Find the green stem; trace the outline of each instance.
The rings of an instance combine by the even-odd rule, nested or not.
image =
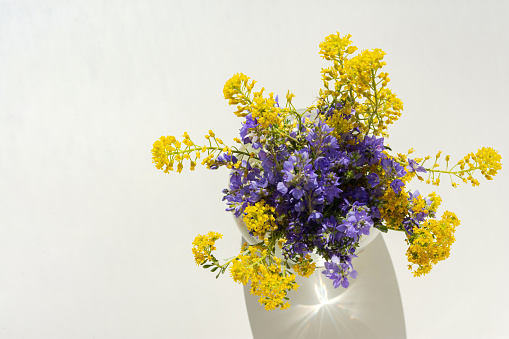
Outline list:
[[[464,169],[466,170],[452,171],[447,171],[430,169],[426,169],[426,171],[437,173],[441,173],[452,174],[456,175],[461,173],[465,173],[472,172],[478,169],[480,169],[480,167],[473,167],[475,168]]]
[[[277,127],[273,126],[273,130],[275,131],[281,135],[288,138],[289,139],[293,141],[298,144],[299,144],[303,143],[297,139],[296,139],[292,137],[288,134],[285,132],[281,130]]]
[[[365,135],[366,136],[369,134],[373,120],[374,116],[378,116],[378,110],[379,106],[377,89],[376,88],[375,75],[376,75],[374,70],[371,70],[372,88],[374,92],[374,110],[373,112],[369,114],[369,117],[367,129]]]
[[[245,87],[243,86],[242,85],[239,89],[238,87],[238,90],[248,102],[251,106],[252,102],[249,97],[250,96],[246,95],[242,89],[242,87]]]
[[[472,172],[478,169],[480,169],[480,167],[472,167],[472,168],[456,171],[438,170],[431,168],[426,168],[424,169],[428,172],[437,173],[451,174],[455,175],[463,173],[467,173]],[[393,158],[394,161],[402,165],[406,166],[409,164],[407,163],[395,158]],[[454,165],[453,169],[455,167]]]
[[[167,156],[181,154],[190,153],[198,151],[202,151],[203,147],[197,147],[193,148],[189,148],[184,150],[176,150],[171,152],[167,152]],[[232,149],[230,148],[232,152],[232,153],[245,155],[250,157],[250,153],[238,150]],[[206,150],[210,150],[217,151],[217,150],[221,151],[225,148],[224,147],[220,147],[210,146],[209,147],[205,147]]]

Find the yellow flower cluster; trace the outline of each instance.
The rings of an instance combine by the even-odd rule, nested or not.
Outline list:
[[[468,179],[473,186],[478,186],[479,182],[472,176],[472,172],[477,169],[479,169],[482,175],[484,175],[487,180],[492,180],[492,178],[502,167],[500,154],[495,150],[489,147],[483,147],[476,152],[476,154],[470,153],[458,162],[461,171],[458,171],[458,175],[465,183]],[[466,172],[468,175],[465,180],[464,176]],[[468,169],[464,170],[466,166]]]
[[[428,273],[436,263],[449,257],[451,244],[455,241],[454,233],[457,226],[461,223],[454,213],[447,211],[443,215],[441,220],[431,219],[426,220],[424,224],[419,228],[414,228],[414,234],[408,238],[409,247],[407,251],[407,256],[409,263],[409,269],[413,271],[414,276],[420,276]]]
[[[404,219],[408,214],[408,204],[409,206],[408,197],[409,199],[408,193],[403,190],[397,195],[391,188],[387,188],[381,200],[382,203],[380,208],[379,208],[382,218],[385,222],[388,228],[396,230],[400,230],[402,226]]]
[[[387,131],[387,126],[393,123],[398,120],[401,116],[401,112],[403,109],[403,103],[390,89],[386,88],[382,88],[378,94],[379,109],[373,117],[372,126],[374,135],[379,135],[388,136]]]
[[[246,285],[250,280],[251,284],[250,293],[260,297],[259,302],[264,306],[266,310],[272,310],[276,308],[285,309],[291,306],[286,300],[287,291],[292,290],[296,290],[298,286],[295,281],[295,275],[286,271],[282,271],[281,259],[271,256],[273,262],[267,263],[267,249],[264,249],[260,246],[249,246],[247,252],[244,246],[243,251],[232,261],[232,265],[230,269],[230,273],[234,281]]]
[[[427,198],[431,201],[431,205],[427,205],[426,201],[422,195],[413,198],[411,202],[411,206],[413,213],[417,214],[422,212],[431,215],[435,215],[436,212],[442,201],[441,197],[435,192],[430,193]]]
[[[435,192],[433,192],[428,195],[428,199],[431,200],[431,203],[429,207],[428,206],[428,211],[431,213],[435,213],[442,202],[442,200],[440,196]]]
[[[497,174],[498,171],[502,169],[501,158],[500,154],[497,151],[490,147],[484,147],[479,149],[476,154],[474,160],[478,162],[480,171],[482,175],[484,175],[487,180],[492,180],[492,177]]]
[[[207,148],[198,148],[191,140],[187,132],[184,132],[182,143],[173,136],[163,136],[153,143],[152,154],[153,163],[155,163],[157,169],[161,169],[166,173],[174,170],[174,163],[177,162],[177,172],[180,173],[183,168],[183,160],[190,160],[190,170],[194,170],[196,166],[196,159],[200,157],[200,151],[205,152]],[[193,161],[191,160],[192,152],[195,152]],[[186,145],[184,149],[182,149],[182,145]]]
[[[253,93],[253,101],[250,107],[250,109],[253,118],[258,118],[258,122],[262,128],[267,128],[271,125],[278,126],[281,124],[281,119],[283,111],[282,109],[276,106],[276,101],[272,92],[269,94],[269,98],[263,97],[264,87],[258,92]]]
[[[223,91],[224,97],[228,100],[230,105],[237,105],[237,109],[234,113],[240,117],[245,117],[250,111],[253,118],[258,118],[258,122],[263,128],[267,128],[271,125],[278,126],[282,123],[282,119],[288,114],[289,109],[283,109],[278,106],[273,93],[270,93],[268,98],[263,97],[264,88],[257,92],[251,93],[256,81],[249,82],[249,77],[241,73],[236,74],[226,82]],[[286,101],[290,102],[293,94],[288,93]]]
[[[174,161],[170,162],[168,158],[168,154],[175,151],[176,149],[180,148],[181,144],[174,136],[161,136],[158,140],[154,142],[152,150],[152,160],[155,165],[157,169],[162,169],[166,173],[173,170]]]
[[[183,163],[185,160],[189,161],[191,172],[195,169],[198,160],[203,152],[208,154],[200,163],[210,169],[215,163],[215,159],[221,152],[231,156],[233,152],[231,148],[225,145],[221,139],[217,138],[211,129],[209,132],[205,137],[209,142],[209,146],[200,146],[195,144],[190,138],[187,132],[184,132],[182,141],[178,141],[174,136],[163,136],[154,142],[152,150],[152,160],[158,170],[160,169],[167,173],[174,170],[174,164],[177,163],[177,172],[180,173],[184,167]],[[231,160],[225,164],[229,169],[235,165]],[[237,154],[249,155],[248,153],[236,150]]]
[[[206,235],[200,235],[196,236],[193,242],[193,246],[192,250],[195,260],[196,264],[200,265],[204,263],[209,260],[215,260],[214,256],[210,253],[214,250],[216,250],[215,243],[218,239],[222,238],[222,234],[215,232],[211,231]]]
[[[346,133],[350,131],[358,125],[354,125],[353,120],[350,119],[348,120],[343,117],[351,112],[352,106],[347,104],[344,108],[340,109],[334,109],[334,114],[328,118],[327,123],[330,126],[334,128],[334,135],[340,135]],[[365,107],[359,104],[356,109],[360,112],[363,112]]]
[[[421,196],[415,197],[412,200],[413,203],[411,208],[412,208],[413,213],[418,213],[424,210],[424,212],[427,212],[426,207],[426,202],[424,198],[420,195]]]
[[[453,176],[459,179],[465,183],[470,182],[474,186],[479,186],[479,181],[473,177],[475,171],[479,170],[484,177],[488,180],[492,180],[493,176],[502,168],[500,153],[492,148],[488,147],[483,147],[476,152],[475,154],[471,152],[449,169],[449,164],[450,156],[446,155],[445,159],[446,163],[445,169],[439,169],[440,165],[438,162],[442,154],[441,151],[436,154],[434,164],[426,169],[428,176],[426,183],[436,185],[440,185],[440,175],[448,175],[450,178],[452,186],[457,187],[457,183],[453,181]],[[425,162],[432,157],[427,156],[423,159],[413,159],[422,166]],[[406,162],[406,158],[400,158],[401,163]]]
[[[423,212],[430,216],[434,216],[442,201],[441,197],[435,192],[430,193],[427,198],[431,201],[431,205],[427,205],[426,200],[422,195],[420,195],[409,200],[410,196],[407,192],[403,190],[397,195],[391,188],[385,190],[384,194],[381,199],[381,207],[379,208],[382,218],[388,228],[396,230],[402,230],[402,225],[405,218],[409,216],[409,208],[415,214]],[[402,177],[403,181],[408,180],[409,176]]]
[[[341,38],[339,32],[335,33],[337,34],[332,34],[326,37],[325,37],[324,41],[319,44],[320,53],[324,59],[331,61],[336,61],[341,62],[345,57],[345,55],[352,54],[357,50],[357,47],[351,46],[352,42],[350,39],[352,35],[347,35]]]
[[[253,232],[254,235],[263,238],[266,232],[270,232],[276,230],[277,228],[276,220],[274,216],[275,214],[275,208],[269,205],[265,204],[265,200],[261,200],[255,204],[251,206],[247,206],[244,210],[243,220],[245,224],[249,231]]]
[[[371,50],[364,50],[359,54],[349,59],[345,60],[343,69],[345,73],[342,79],[346,80],[347,88],[348,90],[352,90],[356,93],[356,98],[371,98],[372,96],[371,90],[373,86],[373,76],[379,69],[383,67],[386,63],[382,61],[385,54],[387,54],[380,49]],[[388,80],[387,73],[381,73],[380,76],[383,82],[386,84]]]
[[[308,253],[304,258],[299,258],[297,263],[293,265],[293,269],[297,275],[304,277],[308,277],[315,272],[316,267],[316,263],[312,261],[311,257]]]
[[[249,83],[250,78],[245,75],[241,73],[237,73],[225,83],[223,90],[224,98],[229,100],[229,105],[238,105],[235,114],[240,117],[244,117],[248,114],[247,111],[249,106],[252,103],[249,96],[256,82],[254,80]]]
[[[400,117],[403,106],[402,101],[395,96],[386,86],[390,80],[387,73],[378,71],[386,64],[383,60],[385,53],[381,49],[365,50],[355,56],[349,58],[358,48],[351,45],[350,35],[342,37],[337,33],[327,36],[320,46],[320,53],[325,60],[333,61],[333,65],[327,68],[322,69],[322,78],[325,89],[320,91],[319,106],[328,106],[329,102],[335,103],[341,102],[342,108],[335,111],[334,115],[328,118],[328,124],[336,129],[335,133],[338,135],[354,127],[358,127],[362,133],[387,136],[387,126],[393,123]],[[354,118],[348,122],[342,121],[348,115],[354,112]]]

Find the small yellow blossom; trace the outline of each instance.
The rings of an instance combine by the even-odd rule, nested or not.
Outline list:
[[[316,263],[312,261],[311,257],[308,253],[304,258],[299,258],[298,262],[293,266],[295,273],[299,275],[304,277],[308,277],[315,272],[316,268]]]
[[[277,229],[277,226],[275,216],[275,208],[269,205],[265,204],[264,199],[251,206],[247,206],[244,211],[243,220],[247,227],[249,231],[253,232],[255,236],[263,237],[266,233]]]
[[[454,234],[456,227],[461,223],[454,213],[446,211],[440,220],[432,219],[428,219],[420,228],[414,227],[412,235],[408,236],[409,247],[407,251],[407,258],[410,264],[409,269],[413,271],[414,276],[420,276],[428,273],[436,263],[449,257],[451,244],[455,241]]]
[[[259,302],[264,306],[266,310],[272,310],[276,308],[285,309],[289,307],[290,303],[285,300],[288,290],[295,290],[299,287],[295,282],[295,275],[282,270],[282,264],[280,259],[272,257],[273,261],[272,263],[267,262],[267,250],[259,246],[249,246],[246,250],[246,245],[237,257],[232,262],[230,273],[234,281],[245,285],[251,281],[251,286],[250,293],[260,297]]]
[[[196,264],[200,265],[209,260],[211,260],[214,258],[211,253],[214,250],[216,250],[215,243],[218,239],[222,238],[222,234],[215,232],[211,231],[206,235],[200,235],[196,236],[193,242],[193,246],[192,250],[195,260]]]

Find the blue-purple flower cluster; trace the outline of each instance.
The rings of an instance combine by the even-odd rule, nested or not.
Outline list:
[[[231,171],[229,188],[223,191],[230,210],[239,218],[247,207],[263,199],[265,203],[275,208],[279,233],[287,240],[282,249],[284,257],[289,260],[313,252],[323,256],[326,261],[324,274],[332,280],[335,287],[349,285],[348,277],[356,278],[356,273],[351,264],[361,235],[369,233],[372,226],[381,227],[380,200],[385,187],[381,187],[381,178],[373,171],[374,167],[381,165],[383,175],[394,177],[389,186],[398,194],[404,184],[399,178],[406,174],[405,168],[384,154],[384,139],[373,136],[361,137],[359,131],[355,129],[337,138],[333,136],[333,128],[323,121],[326,111],[314,119],[304,118],[287,133],[272,133],[268,135],[249,114],[240,131],[240,137],[245,146],[257,150],[258,160],[244,161]],[[222,163],[232,160],[223,154],[215,161]]]

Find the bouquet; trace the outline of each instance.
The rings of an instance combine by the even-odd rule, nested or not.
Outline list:
[[[325,260],[322,273],[331,280],[332,286],[347,288],[351,278],[358,276],[352,263],[361,237],[368,234],[375,228],[383,232],[396,231],[406,234],[408,266],[415,276],[427,274],[436,263],[448,258],[456,227],[461,223],[454,213],[445,210],[440,217],[437,211],[442,199],[435,192],[425,195],[406,187],[413,178],[438,186],[444,177],[455,187],[461,182],[480,185],[474,175],[479,173],[489,180],[501,169],[501,156],[492,148],[484,147],[452,164],[449,154],[442,158],[440,151],[436,156],[414,157],[412,148],[406,153],[394,153],[384,142],[388,127],[400,117],[403,107],[402,101],[387,87],[390,80],[387,73],[382,71],[385,53],[380,49],[358,51],[349,38],[338,33],[327,36],[320,44],[320,55],[331,64],[321,71],[323,83],[315,105],[300,112],[292,104],[293,93],[287,92],[284,105],[276,94],[264,95],[264,88],[254,91],[255,81],[243,74],[236,74],[224,85],[224,98],[236,107],[235,115],[243,119],[239,137],[234,139],[235,145],[227,145],[211,131],[205,136],[206,141],[197,145],[185,131],[180,141],[173,136],[163,136],[154,143],[152,151],[154,165],[166,173],[175,170],[181,172],[186,162],[193,171],[198,162],[210,169],[226,167],[230,170],[229,186],[223,191],[227,209],[242,219],[249,233],[257,239],[256,243],[243,245],[238,255],[221,262],[214,256],[215,244],[223,235],[212,231],[194,238],[192,251],[197,264],[220,275],[228,270],[234,281],[244,284],[250,283],[250,292],[260,297],[259,301],[268,310],[290,307],[287,292],[298,288],[295,275],[307,277],[316,271],[316,262],[310,254],[316,254]]]

